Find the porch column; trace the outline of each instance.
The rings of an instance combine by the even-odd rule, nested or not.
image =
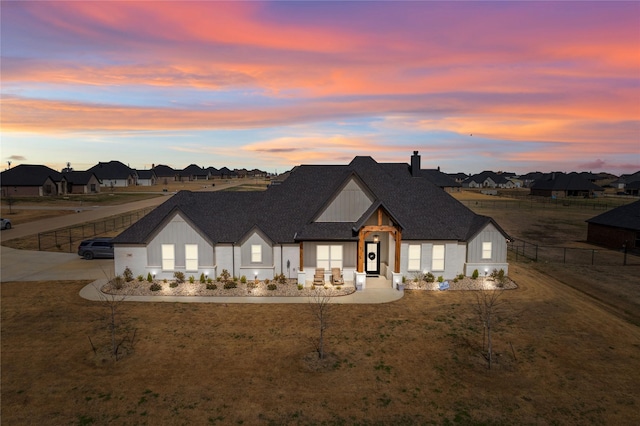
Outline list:
[[[303,242],[300,242],[299,251],[299,271],[303,271],[304,256],[303,255]]]
[[[365,234],[363,229],[362,228],[359,232],[359,238],[357,250],[357,272],[360,273],[364,272],[364,246]]]
[[[401,234],[401,230],[397,229],[395,233],[395,251],[394,268],[394,272],[396,273],[400,273],[400,266],[401,238],[402,240]]]

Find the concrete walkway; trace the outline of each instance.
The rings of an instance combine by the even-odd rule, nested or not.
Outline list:
[[[288,297],[268,296],[257,297],[245,296],[223,297],[213,296],[209,297],[197,296],[126,296],[123,300],[129,302],[161,302],[184,303],[214,303],[237,304],[266,304],[309,303],[309,297],[286,296]],[[363,291],[357,292],[344,296],[336,296],[331,299],[331,303],[340,304],[376,304],[393,302],[402,298],[405,292],[392,289],[368,289]],[[106,283],[107,279],[100,279],[84,287],[80,292],[80,296],[88,300],[97,301],[108,299],[122,297],[104,294],[99,289]]]

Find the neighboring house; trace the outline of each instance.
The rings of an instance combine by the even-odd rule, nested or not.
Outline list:
[[[447,174],[441,172],[439,167],[436,169],[420,169],[420,176],[428,180],[435,185],[447,192],[460,192],[462,185],[454,180]]]
[[[604,189],[592,183],[585,179],[577,173],[564,174],[564,173],[557,172],[549,175],[548,179],[539,179],[534,182],[530,189],[530,194],[536,196],[540,196],[556,198],[569,197],[594,197],[602,194]]]
[[[639,196],[640,194],[640,180],[638,180],[629,183],[625,185],[625,194],[635,196]]]
[[[214,167],[211,166],[206,169],[211,177],[212,178],[221,178],[221,174],[219,170]]]
[[[119,161],[114,161],[107,162],[100,162],[86,171],[92,172],[100,179],[102,187],[125,187],[135,185],[137,184],[137,172]]]
[[[5,171],[0,174],[0,182],[3,197],[20,196],[49,196],[66,194],[67,188],[66,180],[63,175],[55,170],[43,165],[37,165],[21,164]]]
[[[530,188],[533,184],[534,183],[539,180],[544,179],[548,176],[541,172],[531,172],[524,175],[521,175],[519,179],[522,181],[522,186],[525,188]]]
[[[226,167],[222,167],[219,171],[220,173],[220,177],[224,179],[235,178],[239,177],[238,176],[237,172],[231,170]]]
[[[638,195],[637,189],[639,185],[631,185],[635,182],[640,182],[640,171],[633,174],[625,174],[621,175],[618,179],[610,183],[611,186],[616,189],[620,192],[624,192],[628,195]],[[635,186],[635,194],[632,192]],[[628,188],[630,184],[632,188]],[[631,191],[628,190],[631,189]]]
[[[249,177],[260,178],[266,178],[268,175],[268,173],[264,171],[258,169],[254,169],[252,170],[247,172],[247,176]]]
[[[640,249],[640,200],[629,204],[613,209],[587,220],[588,228],[587,241],[591,243],[600,245],[616,249],[621,249],[624,245],[628,250],[636,249]]]
[[[154,170],[136,170],[137,178],[137,185],[144,186],[154,186],[157,182],[157,177]]]
[[[510,176],[512,177],[507,177],[507,180],[511,182],[513,186],[513,188],[522,188],[523,186],[523,182],[521,179],[514,176]]]
[[[515,184],[511,181],[507,179],[505,175],[496,173],[491,171],[483,171],[482,173],[471,176],[462,182],[462,186],[466,188],[514,188]]]
[[[310,285],[316,268],[324,268],[328,278],[332,268],[340,268],[346,282],[366,287],[369,275],[385,278],[386,286],[395,286],[403,277],[426,271],[450,279],[460,274],[471,275],[476,268],[481,273],[502,269],[507,272],[507,234],[490,218],[476,214],[426,179],[419,177],[419,156],[417,170],[404,163],[378,163],[370,157],[356,157],[347,165],[303,165],[296,167],[283,182],[262,192],[179,192],[115,238],[115,270],[118,274],[128,266],[136,276],[150,273],[158,278],[171,278],[177,270],[198,277],[201,273],[213,277],[227,269],[231,275],[263,279],[282,273],[297,278],[300,284]]]
[[[166,165],[153,165],[152,168],[156,176],[157,180],[160,184],[167,184],[170,182],[178,180],[178,172],[172,168]]]
[[[184,169],[179,173],[181,178],[180,180],[194,181],[197,180],[208,180],[210,177],[208,170],[200,167],[194,164],[191,164]]]
[[[66,181],[67,188],[66,189],[66,193],[73,194],[83,194],[100,193],[100,181],[94,173],[87,171],[67,171],[62,173]]]
[[[462,184],[462,182],[468,178],[470,176],[469,175],[459,172],[461,173],[448,174],[448,176],[454,180],[456,182]]]

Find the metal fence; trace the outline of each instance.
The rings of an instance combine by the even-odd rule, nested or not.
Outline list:
[[[618,251],[604,248],[598,249],[577,248],[573,247],[543,246],[535,244],[519,239],[512,239],[508,245],[508,250],[514,253],[516,261],[523,260],[530,260],[538,262],[571,264],[586,265],[631,265],[640,266],[640,257],[637,253],[628,251],[625,248]]]
[[[605,201],[587,200],[579,198],[563,198],[537,197],[509,197],[517,200],[500,199],[488,200],[466,200],[460,201],[469,208],[480,207],[478,208],[510,209],[520,209],[544,206],[547,208],[553,208],[557,209],[566,208],[597,211],[606,211],[617,207],[625,203],[618,201]]]
[[[38,244],[38,250],[45,251],[54,249],[57,251],[67,251],[70,253],[77,251],[77,246],[82,240],[98,236],[103,236],[113,232],[127,228],[153,209],[144,209],[138,211],[132,212],[74,226],[41,233],[37,234]]]

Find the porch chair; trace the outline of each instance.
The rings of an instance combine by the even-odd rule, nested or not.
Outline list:
[[[324,268],[316,268],[313,281],[313,285],[324,285]]]
[[[332,268],[332,284],[335,285],[344,285],[344,280],[339,268]]]

